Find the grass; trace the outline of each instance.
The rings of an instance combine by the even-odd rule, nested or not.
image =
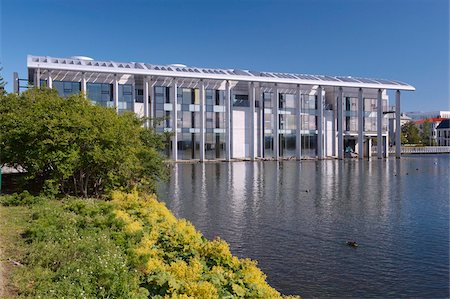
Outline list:
[[[12,261],[21,261],[25,255],[26,247],[23,238],[20,236],[24,233],[31,215],[30,207],[24,206],[12,206],[8,207],[0,204],[0,298],[13,296],[17,294],[17,290],[14,286],[11,275],[15,267]],[[0,201],[4,198],[0,197]]]

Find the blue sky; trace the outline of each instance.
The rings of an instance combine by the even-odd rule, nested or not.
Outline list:
[[[85,55],[99,60],[136,61],[160,64],[179,63],[196,66],[335,75],[348,75],[399,80],[414,85],[418,91],[402,93],[402,111],[420,110],[425,111],[449,109],[449,0],[305,0],[301,1],[285,0],[177,1],[111,0],[107,1],[83,0],[0,0],[1,17],[0,60],[4,68],[1,75],[11,83],[12,71],[18,71],[21,78],[26,78],[26,54],[62,57]],[[13,87],[9,82],[7,91]]]

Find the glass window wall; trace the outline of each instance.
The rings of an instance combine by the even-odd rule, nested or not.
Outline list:
[[[67,97],[74,94],[79,94],[81,91],[81,84],[80,82],[62,81],[53,81],[53,89],[56,89],[61,97]]]
[[[89,83],[89,81],[86,85],[87,91],[87,97],[95,104],[100,105],[106,107],[113,107],[113,88],[112,84],[102,83]]]

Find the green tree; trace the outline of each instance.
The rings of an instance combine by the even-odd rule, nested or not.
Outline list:
[[[424,145],[434,145],[434,141],[432,138],[432,127],[431,123],[427,120],[423,123],[422,128],[420,135],[421,143]]]
[[[4,87],[6,86],[6,82],[5,82],[1,72],[2,72],[3,68],[3,67],[0,66],[0,93],[2,93],[3,95],[4,91]]]
[[[420,142],[419,130],[418,129],[413,122],[410,121],[403,125],[401,129],[402,134],[401,139],[402,137],[402,143],[407,144],[419,144]]]
[[[55,90],[45,88],[26,91],[20,95],[12,94],[0,96],[0,145],[3,163],[24,170],[28,179],[41,186],[44,190],[85,196],[102,194],[106,191],[118,188],[128,190],[138,187],[154,193],[157,180],[165,176],[166,168],[160,152],[165,148],[164,137],[158,134],[152,129],[146,129],[142,126],[143,120],[138,118],[133,112],[119,115],[112,109],[93,105],[81,95],[74,95],[65,99],[61,98]]]

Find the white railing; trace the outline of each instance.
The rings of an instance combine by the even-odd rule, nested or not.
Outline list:
[[[424,154],[443,153],[450,153],[450,146],[402,146],[401,149],[401,153],[404,154]],[[389,150],[389,154],[395,154],[395,147],[390,147]],[[372,153],[375,154],[377,153],[377,149],[376,147],[372,147]]]

